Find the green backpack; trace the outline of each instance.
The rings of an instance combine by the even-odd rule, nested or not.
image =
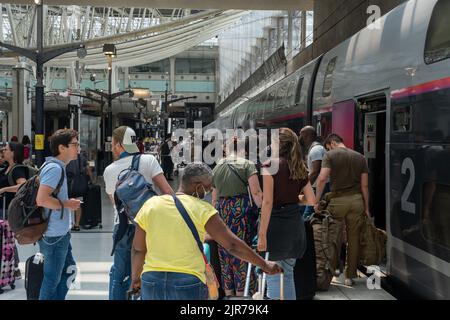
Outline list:
[[[365,218],[362,225],[360,237],[360,248],[359,252],[360,264],[365,266],[378,265],[382,262],[385,257],[386,251],[386,247],[387,237],[386,233],[382,230],[376,228],[366,214],[363,214]]]

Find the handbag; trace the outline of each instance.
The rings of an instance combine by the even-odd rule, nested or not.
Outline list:
[[[219,283],[215,274],[214,270],[208,261],[203,251],[203,245],[201,241],[197,230],[196,229],[192,220],[189,216],[186,210],[180,200],[174,195],[172,195],[176,206],[181,215],[191,231],[196,241],[205,263],[205,271],[206,283],[208,290],[208,296],[209,300],[217,300],[219,297]]]
[[[68,174],[68,182],[69,180],[68,187],[68,194],[69,198],[75,198],[85,196],[87,192],[88,188],[88,179],[86,175],[84,173],[81,166],[81,159],[79,155],[78,155],[77,159],[79,170],[78,174]]]

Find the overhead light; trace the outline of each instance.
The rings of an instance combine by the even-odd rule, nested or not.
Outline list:
[[[143,88],[132,88],[131,90],[133,93],[133,100],[145,99],[149,99],[151,97],[151,93],[149,89]]]
[[[103,53],[108,56],[116,56],[116,48],[114,44],[104,44],[103,47]]]
[[[42,0],[34,0],[34,3],[37,5],[41,5],[42,4]]]

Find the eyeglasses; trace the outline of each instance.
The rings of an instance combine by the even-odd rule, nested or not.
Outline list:
[[[80,147],[80,143],[79,142],[75,142],[73,143],[69,143],[69,145],[75,145],[76,147]]]

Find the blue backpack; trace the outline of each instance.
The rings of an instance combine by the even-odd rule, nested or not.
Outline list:
[[[117,211],[123,210],[124,212],[132,222],[143,205],[147,200],[156,195],[151,183],[148,182],[142,174],[138,171],[141,154],[133,155],[132,163],[130,167],[120,172],[116,185],[115,198],[117,200],[119,207],[117,207]]]

